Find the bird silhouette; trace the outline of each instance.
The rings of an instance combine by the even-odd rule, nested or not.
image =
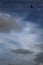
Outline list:
[[[32,8],[33,8],[32,4],[31,7]]]

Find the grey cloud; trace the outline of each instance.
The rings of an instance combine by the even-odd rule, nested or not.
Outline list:
[[[13,53],[22,54],[32,54],[33,52],[34,51],[23,49],[18,49],[10,51]]]
[[[19,24],[17,24],[19,23],[15,21],[14,18],[8,16],[4,14],[0,14],[0,32],[9,32],[11,30],[16,29],[14,30],[19,30],[20,28]]]
[[[43,52],[43,43],[35,45],[38,49],[41,49],[39,50]]]
[[[42,51],[43,49],[43,44],[40,44],[39,47]]]
[[[21,64],[7,64],[10,65],[23,65]]]
[[[43,52],[42,52],[38,54],[37,54],[35,59],[33,59],[37,62],[36,65],[40,65],[40,63],[43,64]]]

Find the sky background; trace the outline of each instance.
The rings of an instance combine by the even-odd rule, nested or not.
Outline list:
[[[35,1],[31,0],[31,1],[32,2],[42,2],[42,3],[24,3],[25,2],[29,2],[30,0],[21,0],[23,1],[19,0],[8,0],[10,1],[6,0],[2,1],[4,0],[0,0],[0,65],[5,65],[14,64],[18,64],[22,65],[20,64],[25,65],[37,65],[41,63],[43,63],[43,3],[42,1],[43,0],[36,0],[38,1],[34,0]],[[30,8],[31,5],[33,5],[33,8]],[[17,3],[14,3],[15,2]]]

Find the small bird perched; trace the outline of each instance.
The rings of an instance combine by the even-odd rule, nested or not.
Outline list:
[[[32,8],[33,8],[32,4],[31,7]]]

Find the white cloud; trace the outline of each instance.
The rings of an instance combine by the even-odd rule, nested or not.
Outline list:
[[[33,46],[40,43],[39,41],[40,39],[39,38],[41,34],[42,34],[40,29],[37,27],[40,25],[32,23],[28,22],[29,23],[26,22],[25,26],[24,26],[22,31],[20,32],[11,31],[9,34],[2,34],[4,35],[0,34],[0,43],[5,44],[5,45],[8,50],[13,49],[11,50],[19,48],[31,50],[35,52],[38,52],[39,50]],[[11,40],[19,43],[20,46],[15,45],[15,43],[11,43],[7,40]],[[10,17],[11,16],[9,16],[8,21]],[[8,15],[7,14],[7,16],[8,16]],[[2,29],[2,28],[1,27],[1,29]]]

